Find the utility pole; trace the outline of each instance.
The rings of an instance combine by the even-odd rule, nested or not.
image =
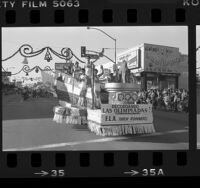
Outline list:
[[[95,109],[95,84],[94,71],[94,65],[92,62],[91,66],[92,70],[92,88],[91,86],[92,92],[92,109]]]
[[[91,29],[97,30],[104,34],[110,38],[115,42],[115,64],[117,64],[116,60],[117,58],[116,59],[117,54],[116,49],[117,49],[117,45],[116,42],[117,44],[117,39],[112,37],[112,36],[107,33],[101,29],[93,27],[87,27],[88,30]]]

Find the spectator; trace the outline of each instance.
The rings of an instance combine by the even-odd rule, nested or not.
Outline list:
[[[166,89],[161,90],[155,89],[154,90],[150,89],[152,90],[142,91],[138,91],[138,100],[135,102],[138,104],[143,104],[150,103],[152,104],[154,109],[160,108],[164,107],[165,110],[171,110],[175,112],[179,111],[183,111],[188,112],[188,102],[189,96],[187,91],[185,90]]]

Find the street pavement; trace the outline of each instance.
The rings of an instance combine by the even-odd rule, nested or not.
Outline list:
[[[153,112],[156,133],[141,135],[132,135],[109,137],[96,136],[95,133],[89,131],[86,126],[76,125],[58,124],[53,121],[53,107],[59,104],[57,98],[48,98],[30,99],[27,101],[22,101],[20,96],[3,97],[3,151],[21,151],[44,150],[49,150],[53,151],[60,150],[115,150],[169,150],[188,149],[189,147],[188,140],[189,142],[188,125],[188,113],[177,113],[161,111],[157,110]]]

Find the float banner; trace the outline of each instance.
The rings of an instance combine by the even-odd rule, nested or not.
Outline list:
[[[152,114],[152,104],[102,104],[101,107],[101,112],[104,114],[112,115],[129,114]]]
[[[131,134],[145,134],[154,133],[155,131],[153,123],[153,121],[152,104],[102,104],[101,109],[97,110],[92,110],[88,109],[88,114],[87,118],[88,122],[88,127],[91,131],[96,133],[97,135],[106,136],[115,136]]]
[[[116,125],[129,124],[133,125],[134,124],[142,124],[153,123],[153,118],[152,114],[145,114],[129,115],[126,114],[122,115],[112,115],[102,114],[101,118],[99,118],[95,119],[95,122],[100,123],[103,125]]]
[[[134,124],[146,124],[153,123],[152,105],[151,104],[131,105],[133,104],[128,105],[104,104],[102,104],[101,110],[90,110],[88,113],[88,120],[94,121],[102,125],[111,125]]]

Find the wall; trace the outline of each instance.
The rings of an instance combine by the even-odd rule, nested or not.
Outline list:
[[[179,68],[181,74],[179,78],[179,88],[184,88],[188,90],[188,81],[189,77],[188,68],[188,56],[186,55],[181,55],[181,62]]]
[[[146,71],[153,72],[172,73],[180,73],[179,68],[181,61],[181,55],[178,48],[165,46],[149,44],[144,44],[145,51],[144,54],[144,62],[145,60],[144,69]]]

